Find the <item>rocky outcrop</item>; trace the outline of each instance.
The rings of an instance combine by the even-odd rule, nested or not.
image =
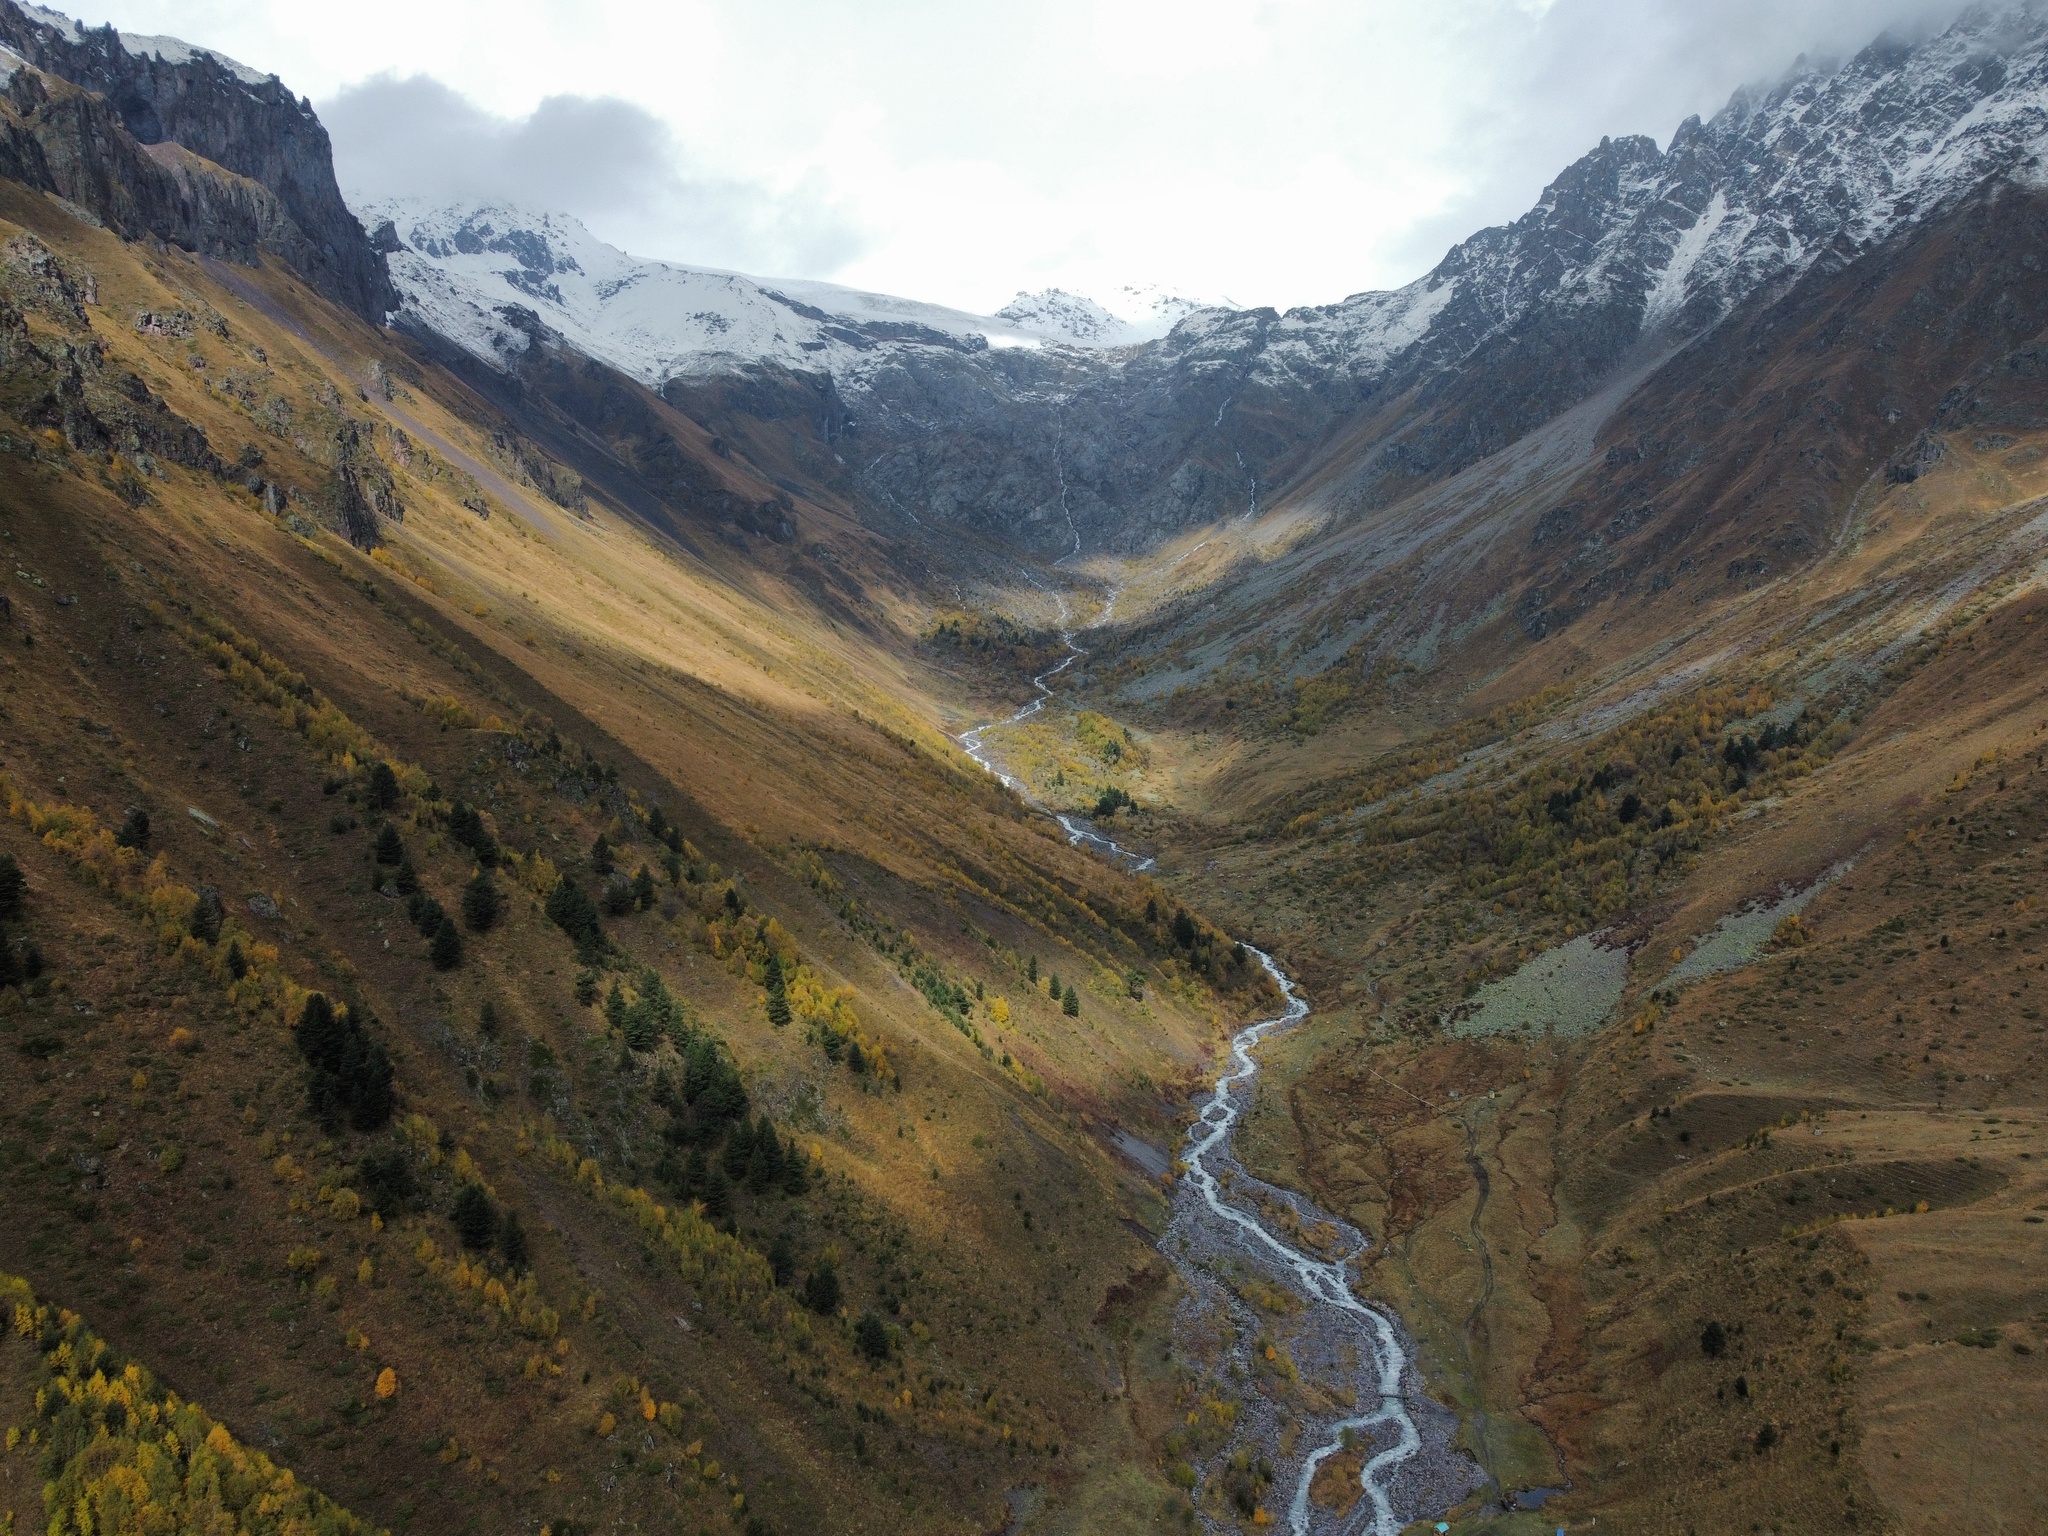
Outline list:
[[[0,0],[0,42],[41,71],[89,91],[105,107],[65,106],[77,130],[68,158],[80,163],[74,182],[89,194],[104,188],[117,196],[109,205],[64,193],[127,234],[140,214],[148,232],[196,249],[270,250],[288,260],[313,288],[378,324],[397,303],[384,260],[342,198],[334,176],[330,140],[308,101],[297,99],[274,77],[260,77],[204,50],[171,45],[171,52],[132,53],[112,28],[88,29]],[[193,205],[182,219],[120,187],[120,155],[86,130],[99,129],[103,112],[134,144],[151,149]],[[192,156],[254,184],[241,192],[220,178],[198,175]],[[206,232],[218,212],[229,215],[236,227],[209,243]],[[43,136],[46,158],[63,159],[53,139],[59,124]]]

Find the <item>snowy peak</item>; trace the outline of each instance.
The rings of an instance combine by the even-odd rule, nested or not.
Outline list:
[[[766,363],[851,379],[874,365],[878,353],[908,345],[960,351],[1057,345],[1093,348],[1125,346],[1163,334],[1194,303],[1130,288],[1126,295],[1145,304],[1135,319],[1118,315],[1089,300],[1052,291],[989,316],[808,280],[774,280],[637,258],[601,241],[574,217],[498,204],[441,205],[419,200],[367,200],[357,204],[365,223],[380,234],[409,320],[443,335],[486,361],[501,362],[531,345],[532,317],[574,345],[657,388],[671,378],[699,378]]]
[[[216,50],[195,46],[175,37],[121,32],[117,34],[121,47],[137,58],[159,58],[170,64],[184,64],[202,56],[210,58],[246,85],[259,85],[274,77],[246,66]],[[75,44],[87,42],[89,31],[80,22],[58,11],[37,5],[24,3],[19,5],[20,11],[31,20],[54,29],[64,41]]]
[[[1125,285],[1114,292],[1111,308],[1088,297],[1051,287],[1034,294],[1022,292],[996,312],[996,317],[1043,336],[1085,347],[1122,347],[1159,339],[1189,315],[1206,308],[1233,308],[1226,304],[1208,304],[1168,292],[1155,285]]]

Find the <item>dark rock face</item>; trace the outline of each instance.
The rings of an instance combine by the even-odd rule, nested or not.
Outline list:
[[[129,53],[112,27],[68,33],[0,0],[0,40],[35,67],[100,97],[104,105],[67,105],[41,135],[46,162],[64,161],[72,168],[65,180],[87,196],[53,186],[125,234],[148,232],[185,246],[248,258],[254,248],[272,250],[291,263],[313,288],[377,324],[398,303],[383,258],[345,204],[334,177],[329,137],[310,106],[273,78],[252,82],[202,50],[178,61]],[[150,188],[145,196],[117,149],[93,135],[103,115],[163,167],[191,206],[180,212],[170,189]],[[171,145],[257,183],[273,200],[266,207],[230,182],[200,176]],[[104,190],[112,199],[103,206],[91,196]],[[67,130],[74,133],[66,151],[58,147]]]

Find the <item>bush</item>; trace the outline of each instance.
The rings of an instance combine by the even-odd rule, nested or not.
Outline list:
[[[462,899],[463,920],[467,927],[477,933],[486,932],[493,927],[502,913],[503,901],[502,895],[488,869],[479,868],[464,888]]]
[[[456,1195],[451,1212],[451,1220],[462,1246],[474,1252],[490,1247],[499,1230],[499,1215],[484,1188],[476,1182],[464,1183]]]
[[[379,830],[374,846],[374,858],[379,865],[396,866],[405,858],[405,851],[402,839],[394,823],[386,821]]]
[[[855,1326],[854,1341],[859,1353],[871,1363],[879,1363],[887,1359],[890,1353],[890,1339],[887,1327],[873,1310],[864,1310]]]
[[[804,1302],[809,1309],[820,1316],[829,1316],[837,1312],[841,1302],[841,1285],[834,1266],[829,1260],[821,1260],[807,1276],[804,1288]]]
[[[461,964],[463,956],[463,946],[460,932],[452,921],[444,913],[432,936],[429,955],[432,964],[438,970],[446,971],[455,969]]]
[[[400,797],[400,788],[394,771],[388,762],[379,761],[373,767],[369,776],[366,792],[370,808],[381,811],[388,811],[398,804]]]

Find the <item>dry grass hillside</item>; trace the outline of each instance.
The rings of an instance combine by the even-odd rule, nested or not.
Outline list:
[[[1115,1130],[1162,1145],[1184,1089],[1257,992],[1241,971],[1198,972],[1143,886],[1070,849],[933,730],[935,670],[886,596],[856,614],[831,594],[863,557],[860,530],[808,505],[798,543],[680,537],[540,448],[455,376],[312,296],[285,271],[232,268],[120,240],[17,188],[0,198],[0,297],[7,301],[0,498],[6,553],[0,995],[0,1266],[31,1288],[0,1358],[10,1436],[0,1500],[14,1531],[44,1527],[45,1485],[149,1503],[178,1399],[223,1425],[220,1458],[265,1458],[373,1527],[401,1530],[991,1530],[1014,1516],[1043,1531],[1143,1526],[1174,1498],[1132,1415],[1165,1388],[1144,1341],[1171,1301],[1143,1283],[1163,1205],[1153,1176],[1115,1152]],[[120,1399],[90,1398],[86,1332],[140,1371]],[[706,457],[740,501],[760,488]]]

